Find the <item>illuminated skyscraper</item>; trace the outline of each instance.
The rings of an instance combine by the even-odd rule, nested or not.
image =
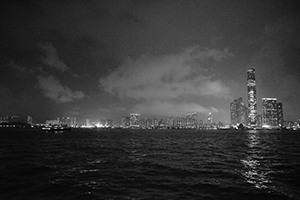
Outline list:
[[[190,113],[186,115],[186,118],[187,128],[196,128],[197,126],[198,121],[198,117],[196,112],[192,112],[194,113]]]
[[[181,117],[177,117],[177,127],[180,128],[186,128],[187,127],[186,118]]]
[[[235,126],[236,125],[243,124],[244,126],[247,125],[247,113],[248,109],[246,105],[243,102],[242,98],[240,97],[239,99],[235,99],[230,105],[231,124],[231,125]]]
[[[132,113],[130,113],[130,127],[135,127],[136,128],[140,127],[140,114]]]
[[[283,126],[283,107],[282,103],[277,103],[277,112],[278,126],[281,127]]]
[[[257,125],[257,104],[256,89],[255,70],[256,69],[251,68],[247,70],[247,84],[248,102],[248,108],[249,112],[248,117],[248,125],[252,127],[256,127]]]
[[[230,109],[231,125],[235,126],[233,125],[237,125],[237,100],[235,99],[230,105]]]
[[[248,113],[247,110],[248,110],[246,105],[243,102],[242,98],[240,97],[237,101],[238,105],[237,103],[237,121],[239,124],[243,124],[245,127],[247,124]]]
[[[188,113],[186,116],[186,124],[187,122],[186,126],[188,126],[185,128],[191,128],[192,126],[192,124],[193,122],[191,113]]]
[[[193,127],[191,128],[197,128],[198,124],[198,116],[196,112],[194,112],[192,113]]]
[[[128,128],[130,125],[130,117],[126,116],[122,116],[120,126],[123,128]]]
[[[277,110],[277,99],[275,98],[262,98],[263,109],[262,110],[262,126],[268,128],[277,128],[278,126],[278,122],[277,115],[278,117]]]

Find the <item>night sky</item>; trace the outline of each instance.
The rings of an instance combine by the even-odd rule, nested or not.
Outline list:
[[[298,1],[257,0],[203,1],[196,0],[162,1],[149,0],[125,1],[79,1],[75,0],[65,1],[27,1],[0,1],[0,115],[13,114],[24,116],[31,115],[36,123],[65,116],[74,117],[83,122],[86,118],[96,121],[105,118],[118,122],[121,116],[134,112],[140,113],[142,117],[182,117],[191,112],[198,112],[198,118],[206,122],[207,113],[212,112],[213,121],[230,122],[229,106],[232,101],[240,97],[247,103],[246,72],[248,68],[255,68],[257,85],[258,113],[262,113],[262,97],[276,97],[278,101],[283,103],[284,120],[297,120],[300,116],[299,100],[300,96],[300,9],[297,5]]]

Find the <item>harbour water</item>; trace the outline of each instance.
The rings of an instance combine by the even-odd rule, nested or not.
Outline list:
[[[62,133],[46,132],[0,131],[0,199],[252,199],[300,199],[300,132],[294,131],[212,131],[178,130],[83,130],[78,129]]]

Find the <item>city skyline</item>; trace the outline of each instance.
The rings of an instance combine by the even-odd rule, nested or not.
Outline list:
[[[142,117],[154,118],[184,117],[189,113],[197,112],[198,120],[206,121],[208,113],[212,113],[215,122],[231,122],[229,104],[240,97],[248,102],[247,77],[246,70],[255,68],[256,114],[262,114],[262,98],[277,98],[283,105],[283,115],[285,120],[299,120],[300,107],[298,106],[300,77],[299,61],[300,45],[300,17],[296,1],[233,1],[229,2],[211,1],[91,1],[87,3],[75,0],[62,2],[42,1],[6,1],[1,3],[0,9],[3,16],[0,20],[1,31],[0,64],[0,117],[8,114],[26,117],[30,116],[34,121],[43,122],[48,119],[55,119],[60,116],[75,117],[80,123],[88,119],[93,121],[104,118],[120,121],[121,117],[133,113],[139,113]]]

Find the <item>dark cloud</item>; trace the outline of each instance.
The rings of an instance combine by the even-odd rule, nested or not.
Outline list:
[[[57,70],[61,72],[65,72],[65,71],[69,70],[69,69],[65,63],[58,57],[56,48],[54,48],[52,44],[48,42],[44,43],[38,43],[37,46],[43,50],[45,51],[46,56],[43,56],[41,59],[43,63],[44,64]]]
[[[17,71],[18,72],[22,73],[20,74],[29,75],[34,75],[35,73],[35,71],[29,68],[27,68],[23,66],[17,64],[13,61],[12,61],[8,63],[7,62],[7,66],[12,69]]]
[[[59,80],[58,80],[53,76],[46,76],[48,77],[42,76],[37,76],[39,85],[40,88],[44,91],[44,95],[49,98],[53,100],[58,103],[63,103],[72,101],[75,99],[80,99],[84,97],[85,96],[83,92],[81,91],[73,91],[69,88],[65,86],[62,85]]]

